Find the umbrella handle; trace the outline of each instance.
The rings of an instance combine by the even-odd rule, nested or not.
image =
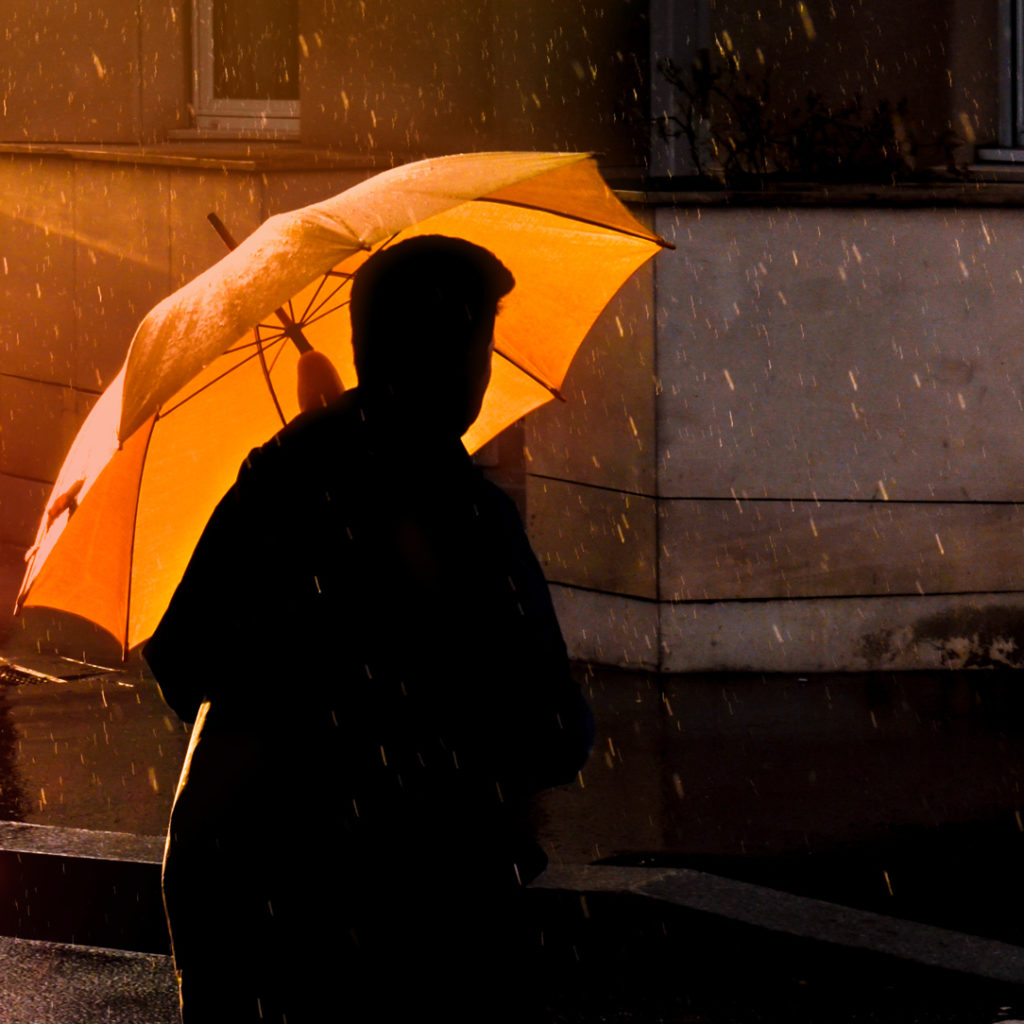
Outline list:
[[[284,309],[279,307],[274,312],[282,324],[283,332],[295,345],[301,354],[313,350],[313,348],[304,335],[301,327]],[[229,249],[234,250],[238,244],[227,227],[215,212],[210,212],[207,216],[208,220]]]

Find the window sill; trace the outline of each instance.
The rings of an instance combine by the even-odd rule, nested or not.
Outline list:
[[[985,164],[991,162],[997,166],[1002,165],[1024,165],[1024,149],[993,146],[980,148],[977,152],[977,159]],[[1004,169],[1012,170],[1012,166]],[[1018,166],[1018,172],[1022,169]]]
[[[705,180],[680,178],[645,182],[609,181],[621,201],[643,205],[715,206],[730,207],[891,207],[896,208],[978,206],[1024,207],[1024,165],[1014,168],[977,164],[968,168],[965,178],[937,179],[891,183],[831,183],[766,181],[760,187],[740,188],[714,187]]]
[[[242,140],[246,141],[297,142],[301,139],[299,127],[290,128],[261,126],[257,127],[218,126],[171,130],[166,134],[170,142]]]
[[[0,142],[0,155],[62,158],[70,160],[247,172],[318,170],[378,170],[392,166],[390,161],[366,155],[351,155],[336,151],[306,147],[295,141],[243,138],[237,135],[214,137],[194,135],[162,144],[144,145],[89,143],[30,143]]]

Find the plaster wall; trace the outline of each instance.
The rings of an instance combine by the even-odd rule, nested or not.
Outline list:
[[[189,89],[189,0],[109,0],[101,4],[55,3],[41,4],[28,0],[4,0],[4,63],[0,76],[3,116],[0,120],[0,142],[162,142],[168,130],[186,126]]]
[[[1019,664],[1024,643],[1020,566],[1024,563],[1024,364],[1018,346],[1024,284],[1012,209],[752,209],[663,207],[655,210],[655,228],[678,247],[657,257],[649,284],[632,281],[572,370],[569,407],[543,409],[529,424],[531,526],[577,656],[677,671],[724,669],[797,671]],[[616,436],[618,457],[602,450]]]
[[[303,141],[311,145],[340,147],[350,152],[391,154],[398,162],[416,155],[494,149],[574,149],[601,152],[608,165],[634,167],[643,163],[647,139],[647,0],[619,0],[611,4],[566,6],[532,0],[496,0],[468,5],[459,0],[300,0],[300,30],[305,41],[301,64]]]

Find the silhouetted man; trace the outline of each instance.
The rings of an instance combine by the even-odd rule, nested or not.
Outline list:
[[[164,891],[186,1021],[326,1020],[501,1019],[529,983],[519,957],[516,906],[523,885],[543,870],[545,859],[524,819],[529,798],[543,788],[573,780],[589,749],[593,722],[573,680],[546,586],[512,503],[473,467],[459,438],[476,416],[489,378],[496,310],[515,281],[493,254],[459,240],[426,235],[372,256],[355,277],[350,301],[358,386],[322,409],[302,414],[248,459],[209,522],[171,605],[145,653],[168,703],[185,721],[198,720],[173,811],[164,870]],[[468,999],[482,985],[491,997]]]

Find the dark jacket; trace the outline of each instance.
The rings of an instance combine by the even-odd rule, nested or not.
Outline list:
[[[235,484],[215,510],[163,620],[144,652],[167,702],[187,722],[209,701],[209,711],[193,750],[173,814],[165,876],[167,905],[178,963],[190,961],[192,948],[209,950],[211,915],[195,916],[193,906],[226,900],[225,890],[264,886],[283,904],[313,898],[293,893],[295,878],[314,879],[337,914],[398,873],[406,900],[436,883],[465,891],[523,883],[543,869],[544,859],[523,820],[525,803],[538,790],[573,780],[592,743],[592,718],[573,679],[547,587],[511,500],[481,476],[458,441],[440,441],[356,389],[323,410],[301,416],[246,459]],[[278,830],[296,822],[316,836],[330,835],[330,858],[296,853]],[[245,917],[240,908],[224,905],[224,919]]]

